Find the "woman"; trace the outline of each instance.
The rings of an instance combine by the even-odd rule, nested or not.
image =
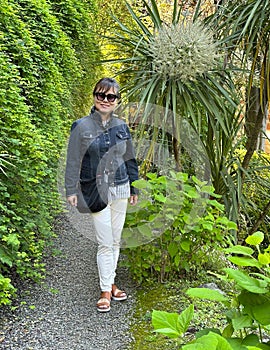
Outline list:
[[[95,193],[99,185],[103,185],[103,190],[99,197],[102,206],[97,206],[97,200],[89,207],[92,215],[98,244],[97,261],[101,292],[100,298],[97,303],[97,310],[101,312],[109,312],[111,299],[118,301],[127,300],[127,294],[116,286],[114,282],[119,255],[121,235],[125,219],[128,200],[130,197],[130,204],[135,205],[138,199],[137,190],[132,186],[132,182],[138,179],[138,169],[129,129],[125,122],[117,118],[113,113],[120,99],[119,86],[115,80],[110,78],[103,78],[96,85],[93,92],[94,104],[89,115],[74,122],[71,129],[67,157],[65,182],[67,202],[76,207],[78,203],[78,184],[83,192],[89,195],[84,198],[89,204],[93,190],[88,188],[94,184]],[[104,198],[104,188],[107,190]]]

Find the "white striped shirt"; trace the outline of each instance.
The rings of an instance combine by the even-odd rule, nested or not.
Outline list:
[[[111,186],[109,187],[108,196],[108,201],[110,202],[114,200],[119,199],[129,198],[130,196],[130,186],[129,182],[127,182],[124,184],[115,186]]]

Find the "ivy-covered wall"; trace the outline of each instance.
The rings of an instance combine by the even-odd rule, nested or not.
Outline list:
[[[18,274],[25,278],[38,279],[43,271],[42,255],[45,244],[53,235],[51,227],[53,218],[59,208],[59,203],[56,183],[58,162],[61,150],[66,139],[71,121],[79,113],[84,113],[89,107],[89,98],[97,72],[95,62],[99,56],[96,43],[91,33],[91,23],[95,15],[95,0],[2,0],[0,8],[0,168],[0,305],[9,303],[14,293],[13,280]]]

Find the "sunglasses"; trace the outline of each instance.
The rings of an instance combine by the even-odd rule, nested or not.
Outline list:
[[[104,101],[105,99],[106,97],[108,102],[113,102],[118,98],[120,98],[117,95],[113,94],[106,94],[103,92],[97,92],[93,94],[96,96],[96,97],[98,101]]]

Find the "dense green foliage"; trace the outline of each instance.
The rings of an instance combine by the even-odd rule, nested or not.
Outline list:
[[[93,58],[89,53],[95,44],[90,34],[90,15],[94,10],[94,3],[89,1],[84,2],[76,1],[16,0],[2,0],[0,10],[0,22],[1,26],[0,37],[0,126],[1,130],[0,143],[0,293],[0,303],[8,303],[13,292],[12,279],[16,273],[25,278],[40,279],[43,270],[42,253],[46,242],[49,242],[53,234],[51,228],[52,219],[58,209],[59,201],[56,184],[56,176],[60,152],[66,139],[70,121],[76,110],[87,104],[85,90],[90,91],[91,83],[89,76]]]
[[[264,239],[264,234],[258,230],[252,235],[248,236],[245,241],[245,246],[239,245],[230,247],[225,250],[229,255],[228,259],[237,266],[224,269],[225,274],[219,276],[221,279],[231,281],[235,284],[234,292],[223,292],[216,290],[205,288],[192,288],[188,289],[187,294],[191,297],[212,300],[223,303],[227,309],[225,313],[227,321],[225,327],[221,330],[214,328],[203,329],[196,333],[194,339],[186,345],[180,346],[180,344],[185,344],[185,334],[191,322],[195,306],[191,305],[179,315],[176,313],[169,313],[155,310],[152,315],[152,322],[156,332],[166,335],[179,341],[179,348],[184,349],[225,349],[229,350],[244,349],[270,349],[269,336],[270,314],[269,264],[270,262],[270,245],[265,250],[261,245]]]
[[[95,0],[53,0],[51,4],[52,11],[57,18],[62,29],[68,36],[72,47],[76,51],[76,56],[79,61],[79,67],[81,78],[73,82],[72,99],[74,111],[79,115],[83,115],[89,111],[89,97],[91,94],[92,89],[90,89],[99,77],[101,67],[97,68],[96,61],[100,59],[100,54],[97,41],[100,39],[94,34],[94,27],[98,21],[96,18],[99,6]]]
[[[232,237],[231,231],[236,230],[236,224],[228,220],[224,213],[224,207],[214,198],[218,196],[214,192],[214,188],[199,180],[194,176],[190,179],[187,173],[171,173],[167,176],[159,176],[155,173],[147,174],[148,180],[138,180],[133,185],[141,190],[141,199],[138,210],[128,213],[123,236],[125,245],[129,247],[125,252],[128,258],[127,265],[138,282],[152,278],[162,281],[173,280],[188,273],[190,276],[194,276],[206,268],[214,265],[216,270],[220,265],[218,262],[219,256],[218,252],[219,248],[226,245]]]

